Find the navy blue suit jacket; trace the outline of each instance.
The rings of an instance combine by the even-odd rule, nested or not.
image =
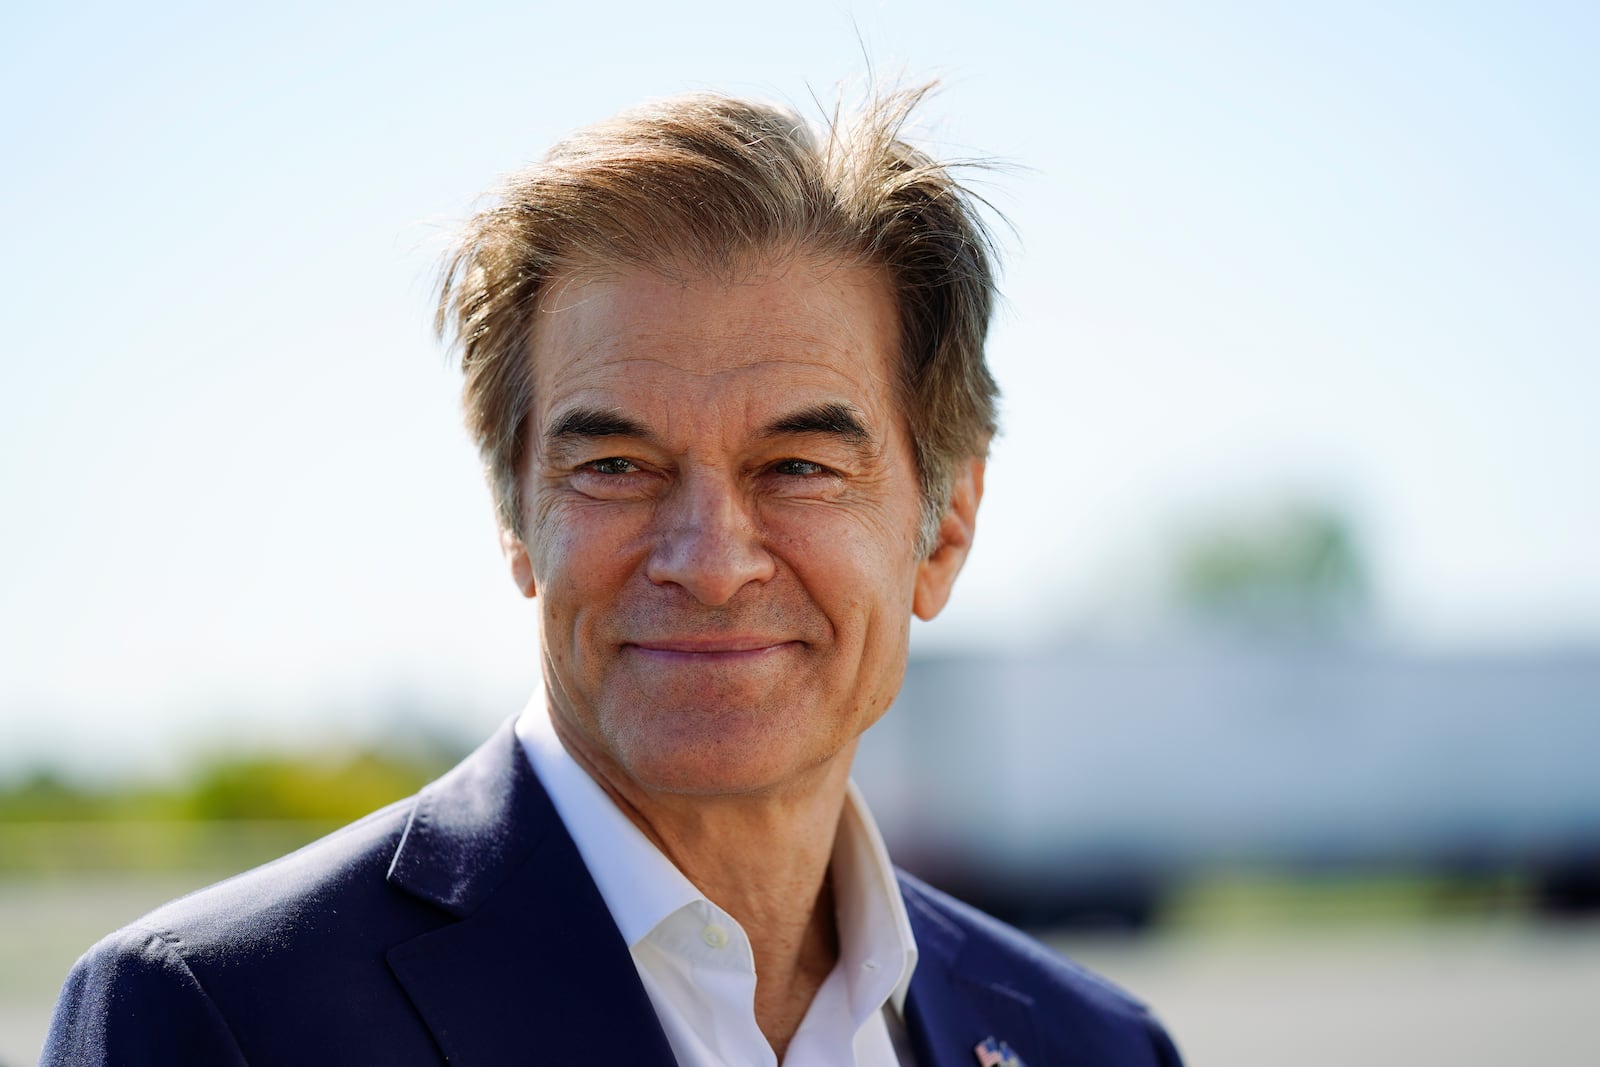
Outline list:
[[[508,726],[451,772],[419,793],[286,857],[165,906],[100,942],[72,969],[58,1003],[42,1060],[44,1064],[139,1065],[462,1065],[468,1067],[575,1062],[622,1067],[667,1067],[675,1062],[626,946],[562,823]],[[1015,931],[905,875],[900,882],[921,955],[907,997],[906,1021],[920,1067],[974,1067],[976,1045],[991,1036],[1005,1042],[1031,1067],[1177,1067],[1178,1055],[1160,1027],[1139,1003]]]

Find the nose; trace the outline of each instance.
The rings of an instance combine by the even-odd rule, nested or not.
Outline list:
[[[709,472],[686,474],[657,506],[655,542],[645,567],[648,578],[657,585],[678,585],[706,606],[720,606],[731,600],[746,584],[766,582],[774,574],[774,560],[764,545],[749,502],[728,479]]]

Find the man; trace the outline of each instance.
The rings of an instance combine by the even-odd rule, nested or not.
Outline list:
[[[667,101],[580,133],[508,183],[495,203],[472,220],[445,273],[439,323],[461,344],[468,421],[486,460],[513,580],[540,607],[544,699],[458,768],[417,795],[282,860],[167,906],[100,943],[69,976],[44,1054],[48,1063],[805,1065],[998,1064],[1146,1067],[1178,1063],[1172,1044],[1140,1005],[1010,930],[894,870],[848,774],[859,736],[889,707],[904,675],[910,617],[933,618],[945,604],[972,540],[996,393],[981,354],[993,292],[987,242],[967,197],[942,168],[897,137],[915,93],[882,103],[857,124],[818,135],[790,111],[706,96]]]

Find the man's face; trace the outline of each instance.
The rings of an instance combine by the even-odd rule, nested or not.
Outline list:
[[[577,275],[549,289],[532,335],[535,393],[523,479],[525,543],[506,538],[514,575],[526,594],[539,596],[547,699],[559,734],[582,761],[616,786],[677,793],[740,794],[799,786],[850,758],[858,736],[886,710],[903,679],[910,615],[937,613],[966,549],[918,558],[919,483],[895,384],[898,320],[885,277],[876,270],[797,259],[757,267],[730,282],[708,277],[674,281],[639,268]]]

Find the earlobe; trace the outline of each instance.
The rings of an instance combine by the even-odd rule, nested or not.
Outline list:
[[[935,617],[947,603],[955,581],[969,553],[975,531],[976,515],[982,497],[985,460],[977,457],[964,464],[953,485],[950,503],[940,523],[936,546],[929,556],[918,564],[913,601],[913,614],[926,621]]]
[[[536,587],[530,557],[522,541],[511,531],[502,529],[500,535],[502,551],[510,568],[513,579],[519,590],[525,597],[532,598],[536,596]]]

